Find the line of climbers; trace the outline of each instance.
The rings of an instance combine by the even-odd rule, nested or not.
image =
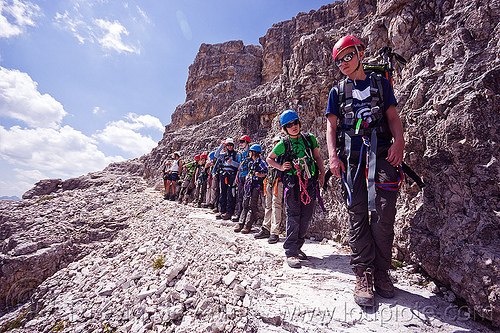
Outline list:
[[[349,242],[351,249],[351,264],[356,277],[354,301],[361,306],[374,306],[374,290],[384,298],[393,298],[395,289],[388,272],[390,267],[396,209],[396,198],[403,179],[403,172],[409,168],[402,163],[404,150],[403,127],[396,109],[397,104],[389,76],[383,77],[379,74],[365,72],[362,62],[365,46],[360,40],[352,36],[345,36],[336,43],[332,51],[334,63],[346,77],[330,91],[326,113],[327,123],[326,137],[329,159],[328,165],[329,173],[341,180],[343,194],[349,214]],[[265,160],[261,157],[262,149],[260,145],[251,143],[250,136],[244,135],[239,140],[240,151],[236,152],[232,138],[222,141],[218,149],[208,154],[197,155],[193,161],[182,165],[180,152],[173,153],[173,160],[164,165],[165,198],[186,204],[193,200],[195,206],[213,209],[217,219],[236,221],[235,232],[250,233],[254,224],[259,218],[263,218],[261,230],[253,237],[268,238],[268,243],[277,243],[282,225],[282,212],[284,208],[286,219],[286,236],[283,244],[287,264],[293,268],[301,268],[301,260],[308,260],[302,248],[316,202],[324,209],[319,190],[325,181],[325,171],[318,143],[314,135],[302,132],[299,116],[293,110],[286,110],[280,116],[280,123],[285,136],[274,138],[274,147]],[[183,177],[180,188],[175,188],[182,171]]]
[[[275,146],[265,160],[261,157],[262,147],[258,144],[252,144],[250,137],[246,134],[239,139],[240,151],[234,149],[235,143],[232,138],[225,139],[215,151],[194,156],[194,161],[182,164],[180,152],[174,152],[171,160],[167,161],[163,167],[164,199],[178,202],[186,205],[191,202],[195,207],[212,209],[217,219],[236,221],[234,231],[249,234],[257,220],[262,220],[261,230],[253,237],[257,239],[267,238],[270,244],[278,243],[280,233],[283,228],[282,217],[286,215],[286,234],[284,245],[287,262],[291,267],[298,268],[302,265],[300,261],[308,258],[301,250],[313,212],[316,198],[323,181],[325,172],[320,156],[318,143],[313,134],[301,133],[299,117],[295,111],[287,110],[279,117],[285,137],[276,136],[273,140]]]

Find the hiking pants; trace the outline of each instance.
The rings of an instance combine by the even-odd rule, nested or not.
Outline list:
[[[252,188],[250,196],[246,196],[244,195],[242,204],[243,208],[240,215],[239,223],[241,226],[245,226],[249,229],[251,229],[255,221],[257,220],[260,209],[259,201],[261,193],[262,188],[263,187],[259,185]]]
[[[279,235],[279,232],[281,223],[283,207],[283,182],[279,181],[274,183],[268,181],[266,184],[265,207],[264,219],[263,223],[263,227],[271,233],[275,235]]]
[[[190,201],[190,199],[194,185],[194,181],[193,178],[186,178],[185,180],[184,178],[179,196],[179,202],[185,201],[186,202]]]
[[[306,189],[311,199],[310,203],[306,205],[302,203],[298,183],[293,184],[292,186],[287,182],[285,193],[286,221],[286,238],[283,246],[285,250],[286,257],[293,257],[298,255],[298,250],[300,250],[305,241],[305,237],[312,217],[315,205],[317,181],[310,179]]]
[[[195,199],[194,199],[196,203],[201,204],[204,202],[206,193],[207,185],[207,181],[202,181],[204,182],[198,182],[195,192]]]
[[[246,179],[245,177],[238,177],[239,183],[241,185],[235,184],[235,185],[237,192],[236,202],[235,209],[235,214],[236,216],[240,216],[243,209],[243,204],[245,193],[244,186]]]
[[[368,210],[368,195],[365,174],[365,159],[363,156],[363,161],[361,165],[359,174],[353,186],[352,201],[348,207],[350,228],[349,233],[349,242],[351,249],[351,264],[354,268],[358,267],[363,269],[370,267],[380,270],[388,270],[391,264],[392,246],[394,235],[394,224],[395,220],[397,192],[384,190],[376,187],[376,195],[375,199],[376,211],[370,213]],[[396,182],[398,177],[398,170],[386,161],[385,158],[377,157],[377,164],[375,176],[376,183],[383,183]],[[351,174],[354,175],[359,161],[356,157],[351,163]]]
[[[222,213],[226,213],[232,215],[233,215],[235,207],[235,187],[234,189],[235,172],[223,172],[220,176],[220,196],[219,201],[220,207],[219,211]]]
[[[215,206],[217,202],[219,195],[219,177],[217,176],[212,176],[207,184],[207,189],[206,204],[213,205]]]

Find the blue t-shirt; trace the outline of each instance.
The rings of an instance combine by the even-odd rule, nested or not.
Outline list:
[[[371,99],[370,88],[371,80],[368,74],[365,80],[356,80],[352,93],[353,99],[353,111],[356,119],[360,119],[365,120],[372,114],[371,109]],[[385,113],[391,105],[397,106],[397,104],[391,84],[386,78],[382,78],[383,96],[383,101],[384,103],[382,109],[384,116],[381,120],[381,123],[386,122]],[[326,115],[333,114],[340,118],[338,91],[339,87],[337,85],[330,91],[326,113]],[[362,142],[362,137],[354,137],[352,143],[352,150],[360,150]],[[379,147],[388,147],[392,143],[379,139],[378,144]],[[347,82],[353,82],[349,78]]]
[[[247,175],[249,171],[248,166],[248,160],[252,160],[251,159],[249,156],[249,147],[248,149],[243,151],[240,153],[241,157],[241,161],[239,169],[239,177],[243,178]]]

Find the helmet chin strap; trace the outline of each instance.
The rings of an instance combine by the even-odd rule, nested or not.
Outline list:
[[[361,61],[360,60],[358,47],[357,45],[353,46],[355,47],[358,60],[358,64],[355,70],[355,77],[353,81],[354,86],[356,86],[356,82],[358,71],[361,65]]]

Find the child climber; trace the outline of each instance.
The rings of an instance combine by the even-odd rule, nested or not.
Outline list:
[[[323,184],[325,171],[321,160],[319,146],[313,134],[301,134],[301,124],[297,113],[291,110],[287,110],[280,115],[280,124],[287,137],[280,141],[266,159],[269,165],[284,172],[284,198],[286,210],[286,238],[283,246],[285,250],[288,265],[293,268],[301,268],[300,260],[308,260],[301,248],[305,241],[305,237],[311,220],[318,188],[318,181],[320,188]],[[284,155],[283,164],[279,164],[276,160],[280,155]]]
[[[268,171],[267,165],[260,157],[262,150],[260,145],[254,144],[249,149],[249,154],[250,160],[246,160],[248,172],[245,179],[244,186],[243,206],[240,218],[239,223],[234,230],[236,232],[240,232],[244,234],[250,233],[253,224],[257,218],[260,208],[259,200],[263,191],[263,181]],[[248,216],[249,211],[250,211],[250,215]]]
[[[351,265],[356,276],[356,285],[354,291],[354,299],[357,304],[363,306],[374,306],[373,286],[379,295],[386,298],[394,297],[394,287],[387,272],[391,264],[391,256],[396,208],[396,200],[401,178],[397,166],[402,162],[404,149],[403,126],[396,110],[397,103],[391,85],[387,79],[374,74],[366,76],[362,64],[365,47],[360,40],[352,36],[345,36],[336,43],[332,51],[334,61],[346,78],[330,91],[326,114],[327,118],[327,130],[326,134],[329,154],[329,167],[334,176],[342,179],[349,215],[351,258]]]
[[[169,161],[164,165],[163,172],[164,186],[165,190],[164,199],[175,201],[176,183],[179,179],[179,171],[182,170],[182,162],[180,159],[180,152],[173,152],[173,161]]]

